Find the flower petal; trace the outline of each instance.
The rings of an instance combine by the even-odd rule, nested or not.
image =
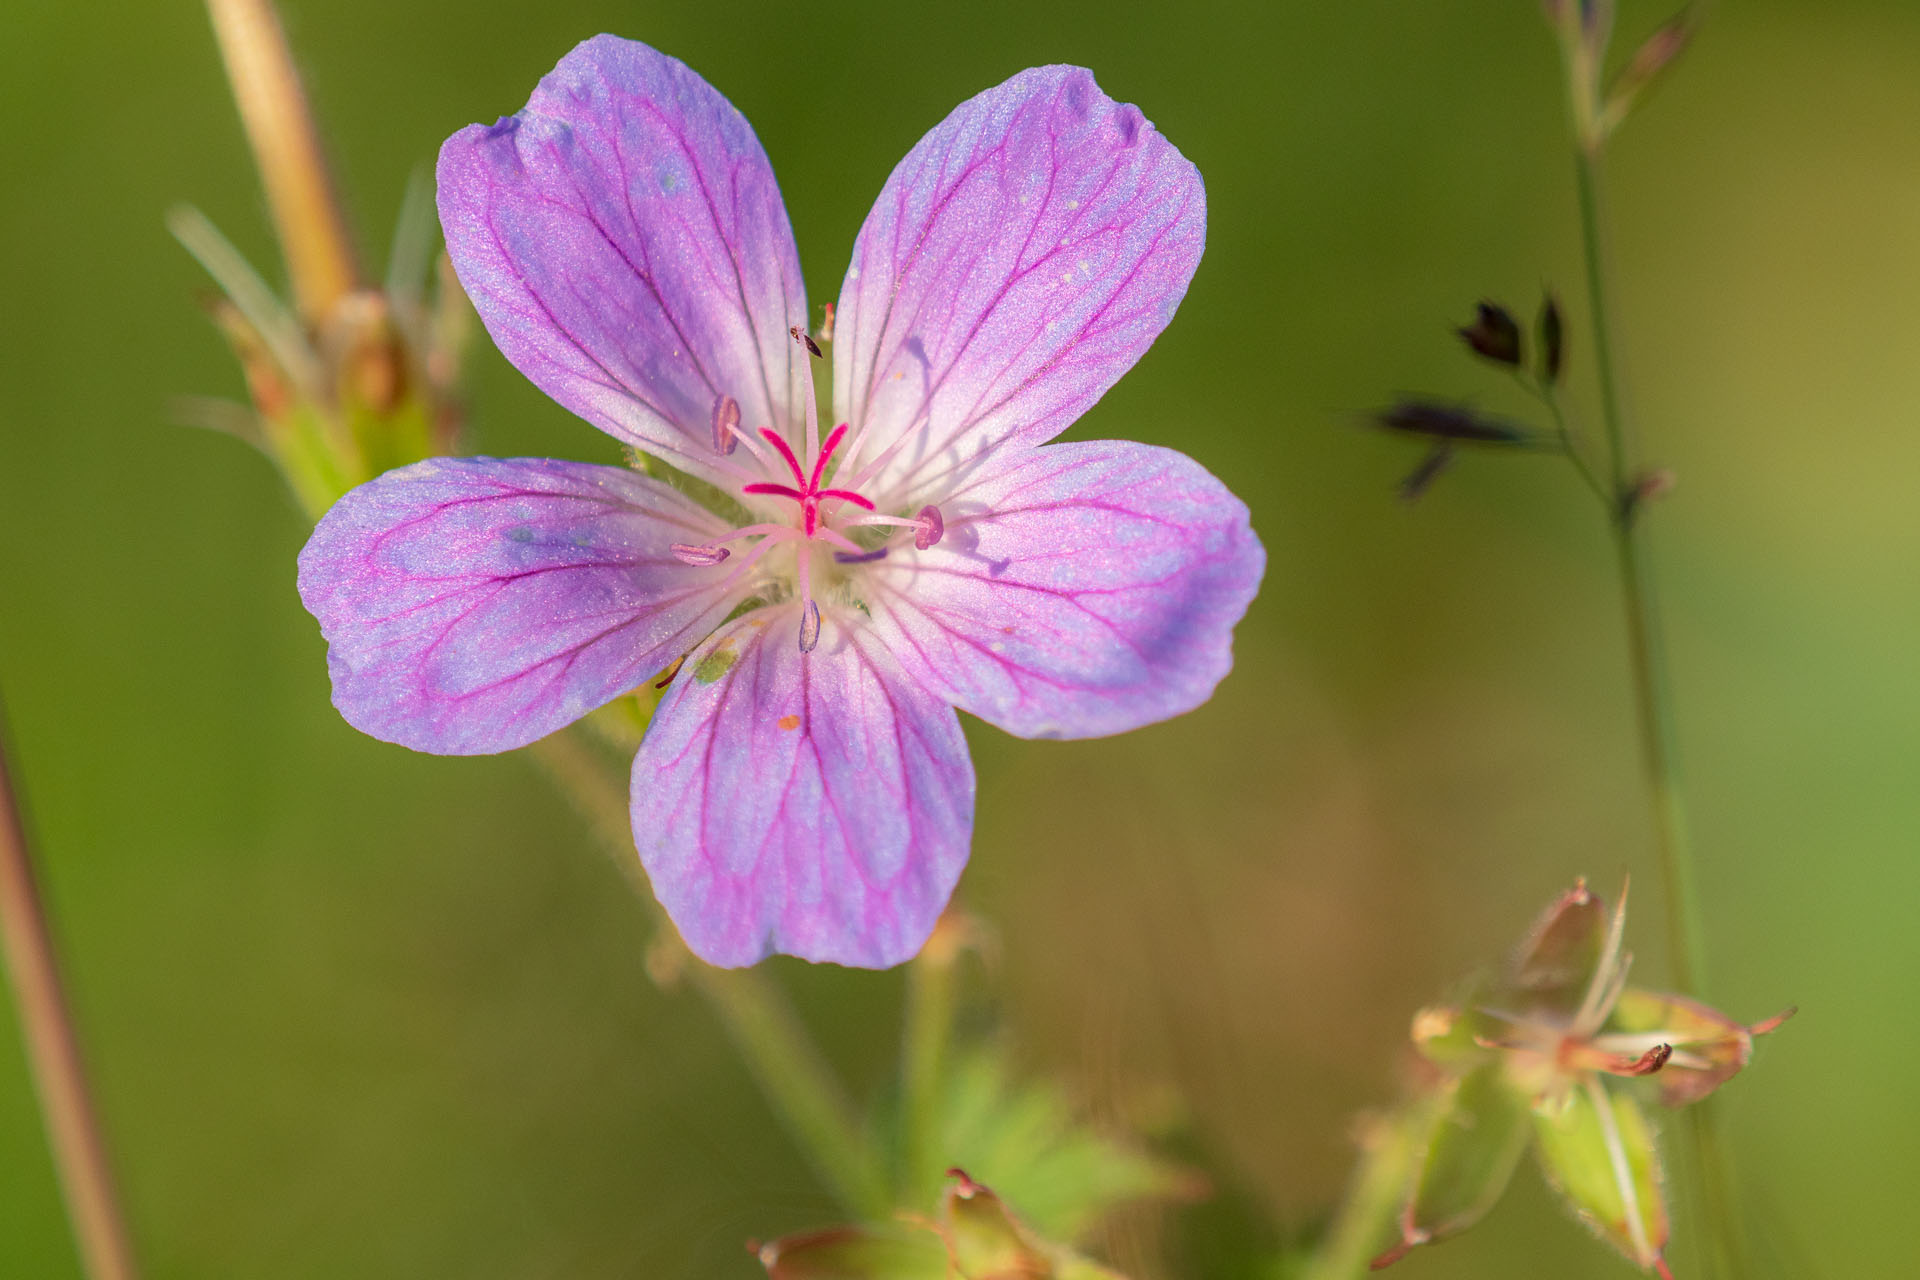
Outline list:
[[[1199,172],[1132,107],[1107,98],[1084,68],[1056,66],[1031,69],[963,104],[921,140],[893,172],[860,233],[837,309],[835,408],[859,433],[849,476],[875,469],[870,494],[884,507],[912,507],[948,473],[1002,443],[1041,444],[1073,422],[1140,357],[1171,318],[1201,257],[1205,232],[1205,196]]]
[[[897,549],[865,572],[875,631],[914,680],[974,714],[1020,736],[1075,738],[1116,733],[1186,712],[1206,700],[1231,666],[1231,634],[1259,586],[1265,559],[1244,505],[1198,464],[1176,451],[1127,442],[1075,442],[1025,451],[945,504],[945,536],[929,550]]]
[[[953,709],[905,677],[855,613],[830,607],[818,645],[810,654],[799,650],[800,608],[792,604],[756,611],[731,622],[689,660],[655,713],[634,764],[632,788],[634,839],[657,894],[692,951],[711,964],[741,967],[777,951],[811,960],[878,968],[899,964],[918,952],[948,899],[968,856],[975,778]]]
[[[703,541],[725,531],[714,517],[667,486],[625,469],[541,460],[444,458],[393,471],[348,493],[326,514],[300,556],[299,591],[327,638],[335,704],[351,724],[374,737],[438,754],[482,754],[515,748],[548,734],[633,687],[704,637],[740,596],[726,566],[695,568],[673,558],[671,543]]]
[[[768,159],[747,121],[725,98],[681,62],[639,43],[603,35],[576,46],[540,84],[524,110],[491,126],[471,125],[445,142],[438,162],[439,206],[450,257],[492,337],[511,362],[559,403],[622,440],[712,478],[714,417],[722,396],[738,402],[743,425],[792,432],[808,367],[786,330],[808,323],[804,289],[790,225]]]

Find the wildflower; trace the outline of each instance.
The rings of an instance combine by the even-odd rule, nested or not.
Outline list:
[[[1424,1009],[1413,1020],[1413,1041],[1436,1075],[1409,1117],[1426,1131],[1401,1218],[1401,1242],[1373,1262],[1378,1270],[1420,1246],[1469,1228],[1496,1203],[1530,1144],[1550,1181],[1595,1230],[1640,1267],[1671,1277],[1664,1258],[1669,1228],[1655,1131],[1631,1094],[1608,1083],[1658,1075],[1666,1105],[1681,1106],[1705,1097],[1747,1065],[1754,1037],[1776,1028],[1792,1010],[1750,1028],[1690,999],[1627,987],[1631,955],[1623,950],[1626,890],[1610,916],[1582,880],[1544,912],[1508,970],[1461,1004]]]
[[[970,848],[974,782],[955,706],[1023,737],[1089,737],[1119,732],[1193,709],[1229,670],[1231,631],[1255,593],[1265,560],[1242,503],[1185,455],[1134,443],[1051,443],[1139,357],[1170,319],[1204,247],[1204,192],[1197,172],[1133,107],[1112,102],[1080,68],[1033,68],[965,103],[917,144],[888,180],[858,237],[837,308],[833,396],[841,421],[823,432],[814,397],[807,306],[793,236],[768,160],[743,116],[685,65],[641,44],[601,35],[568,54],[517,116],[455,134],[438,161],[440,213],[456,271],[502,353],[561,404],[660,464],[652,472],[548,460],[438,459],[390,473],[347,495],[322,522],[301,558],[300,592],[327,637],[336,706],[362,731],[423,751],[497,753],[538,739],[682,661],[640,745],[632,775],[633,835],[656,892],[694,952],[716,965],[747,965],[771,953],[882,967],[914,954],[947,901]]]

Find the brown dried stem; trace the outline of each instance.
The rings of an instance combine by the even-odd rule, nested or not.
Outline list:
[[[93,1280],[134,1280],[138,1273],[97,1116],[88,1086],[73,1019],[60,977],[44,902],[36,881],[22,815],[7,770],[4,741],[0,739],[0,933],[30,1065],[58,1175],[86,1274]]]

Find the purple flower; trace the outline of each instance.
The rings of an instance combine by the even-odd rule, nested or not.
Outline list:
[[[1231,666],[1230,633],[1255,593],[1265,560],[1242,503],[1184,454],[1135,443],[1096,441],[1049,445],[1142,354],[1171,317],[1203,252],[1205,195],[1197,171],[1131,106],[1111,102],[1084,69],[1037,67],[963,104],[919,143],[893,172],[859,235],[839,300],[833,397],[844,422],[821,435],[812,389],[805,296],[795,244],[769,162],[745,118],[692,70],[642,44],[600,35],[567,54],[519,115],[452,136],[438,159],[439,209],[455,268],[508,360],[568,409],[696,482],[673,485],[631,469],[546,460],[436,459],[392,472],[348,494],[325,517],[300,558],[300,594],[327,637],[336,706],[363,732],[419,750],[451,754],[502,752],[549,734],[686,657],[652,721],[632,769],[633,835],[656,892],[693,951],[715,965],[747,965],[775,951],[844,964],[887,967],[915,954],[949,897],[969,852],[975,782],[955,706],[1026,738],[1104,736],[1186,712],[1204,701]]]

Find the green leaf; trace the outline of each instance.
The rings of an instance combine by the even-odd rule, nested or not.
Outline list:
[[[1196,1182],[1193,1174],[1083,1123],[1064,1091],[1051,1082],[1018,1081],[998,1048],[987,1047],[961,1056],[952,1065],[936,1127],[938,1137],[924,1158],[938,1162],[938,1172],[957,1165],[1001,1191],[1041,1236],[1079,1242],[1108,1213],[1125,1202],[1189,1193]]]
[[[1659,1267],[1670,1230],[1663,1195],[1661,1166],[1653,1132],[1636,1102],[1629,1096],[1611,1094],[1590,1075],[1569,1093],[1565,1107],[1535,1113],[1534,1130],[1542,1163],[1549,1180],[1596,1232],[1643,1268]]]
[[[757,1254],[771,1280],[950,1280],[951,1268],[947,1247],[933,1230],[902,1228],[838,1228],[788,1237],[760,1247]]]

